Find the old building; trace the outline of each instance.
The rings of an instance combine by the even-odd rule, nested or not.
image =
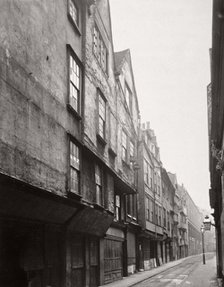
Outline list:
[[[138,162],[139,166],[138,179],[139,207],[139,223],[142,228],[142,231],[139,237],[140,267],[142,269],[146,270],[162,264],[165,253],[165,248],[163,243],[164,235],[163,227],[170,231],[169,216],[167,219],[167,210],[164,211],[162,204],[162,194],[161,171],[162,164],[160,158],[160,154],[156,139],[154,132],[150,127],[149,122],[142,125],[139,142],[138,151]]]
[[[177,184],[177,191],[179,198],[179,223],[178,227],[179,231],[179,257],[182,258],[187,256],[188,254],[188,239],[190,234],[189,231],[189,227],[193,219],[193,221],[198,220],[193,217],[188,218],[188,212],[191,213],[188,206],[187,205],[187,198],[188,194],[183,184],[181,185]],[[200,227],[199,230],[200,232]]]
[[[96,286],[111,282],[136,271],[137,267],[137,236],[139,229],[137,221],[137,176],[136,172],[138,128],[139,122],[139,111],[129,50],[114,54],[111,28],[109,0],[89,1],[69,0],[61,2],[42,2],[10,1],[1,4],[0,18],[1,24],[0,71],[1,79],[0,168],[1,229],[0,244],[3,251],[0,261],[0,278],[2,284],[12,279],[14,274],[23,275],[32,287],[49,285],[60,286]]]
[[[213,27],[212,34],[212,49],[210,54],[211,60],[211,86],[208,87],[208,112],[209,134],[209,153],[210,161],[209,165],[210,175],[210,183],[211,187],[209,192],[211,209],[214,209],[213,216],[214,216],[216,232],[217,258],[217,273],[218,277],[223,278],[224,274],[224,227],[223,220],[224,216],[223,207],[223,194],[224,190],[223,179],[223,145],[224,141],[223,126],[224,121],[223,118],[224,108],[223,95],[224,91],[223,86],[223,52],[222,54],[224,40],[222,31],[223,27],[223,5],[222,1],[213,1],[213,14],[212,23]]]
[[[191,255],[198,254],[202,252],[201,232],[201,228],[203,221],[203,217],[197,206],[195,204],[188,192],[186,190],[186,198],[187,214],[188,220],[187,218],[188,230],[188,253],[189,257]]]
[[[165,168],[162,168],[161,172],[162,178],[162,200],[163,212],[164,216],[163,217],[164,226],[163,227],[163,231],[165,239],[163,242],[163,248],[164,252],[163,261],[164,263],[173,260],[175,260],[176,249],[175,240],[175,235],[176,235],[175,231],[174,210],[174,206],[175,188],[173,185]],[[166,222],[165,218],[166,220],[167,218],[167,224]]]
[[[114,136],[117,140],[118,149],[117,156],[117,170],[123,182],[123,186],[117,186],[115,190],[115,196],[116,216],[113,225],[118,231],[122,227],[125,239],[124,245],[123,264],[123,276],[134,273],[138,267],[137,256],[137,235],[139,232],[139,228],[137,220],[137,196],[136,192],[137,188],[137,171],[136,167],[137,161],[137,143],[139,127],[139,110],[133,72],[130,52],[129,50],[126,50],[115,53],[115,67],[116,83],[117,105],[117,124],[116,129],[113,127]]]
[[[48,285],[61,286],[74,279],[74,271],[76,263],[64,252],[69,240],[69,232],[68,225],[78,211],[85,209],[84,205],[70,196],[77,187],[73,168],[78,171],[80,163],[71,139],[81,140],[81,131],[79,118],[74,115],[79,106],[77,99],[81,97],[82,62],[83,60],[82,45],[84,29],[83,18],[85,7],[80,1],[58,1],[54,2],[44,1],[40,3],[33,1],[3,1],[0,5],[0,22],[1,26],[0,57],[1,64],[0,75],[1,94],[0,99],[1,118],[0,123],[0,179],[1,223],[0,238],[1,250],[4,250],[0,260],[0,285],[6,284],[23,276],[29,280],[31,286],[44,286]],[[63,274],[68,270],[67,275]]]
[[[201,253],[202,249],[201,234],[201,228],[203,220],[203,217],[200,211],[194,202],[186,189],[183,184],[179,186],[176,175],[172,173],[168,172],[169,176],[175,188],[174,207],[174,243],[176,251],[175,258],[182,258],[187,256],[196,254]]]

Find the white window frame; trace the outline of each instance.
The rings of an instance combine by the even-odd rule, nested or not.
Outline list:
[[[80,113],[80,103],[81,85],[81,70],[80,66],[78,62],[72,54],[73,53],[69,53],[69,103],[73,110],[74,110],[78,113]]]

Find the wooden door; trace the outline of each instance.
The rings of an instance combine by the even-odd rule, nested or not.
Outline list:
[[[122,254],[123,256],[122,247],[122,242],[114,240],[109,239],[105,239],[104,255],[105,271],[105,277],[104,275],[105,284],[121,279],[123,275],[122,264]]]
[[[84,240],[81,236],[77,236],[73,238],[71,244],[71,286],[74,287],[83,287],[85,283],[84,282],[84,257]]]
[[[89,243],[90,264],[90,287],[97,287],[99,284],[99,251],[98,240],[96,239],[91,239]]]

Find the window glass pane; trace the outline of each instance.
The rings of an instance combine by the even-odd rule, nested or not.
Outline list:
[[[96,184],[101,185],[102,180],[101,176],[102,178],[101,171],[98,165],[96,165],[95,168],[95,180]]]
[[[70,84],[70,103],[73,108],[77,111],[78,111],[78,91],[72,84],[71,82]]]
[[[93,48],[95,55],[97,58],[103,70],[106,71],[107,65],[107,52],[106,47],[98,30],[97,27],[94,27],[93,36]]]
[[[72,56],[70,56],[70,80],[77,89],[79,89],[79,83],[80,69],[78,65]]]
[[[97,185],[96,186],[96,202],[97,204],[101,204],[101,186]]]
[[[77,145],[76,145],[72,142],[70,142],[70,165],[74,168],[78,170],[79,170],[80,166],[78,165],[80,164],[79,159],[79,149]]]

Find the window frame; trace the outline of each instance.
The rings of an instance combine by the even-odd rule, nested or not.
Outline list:
[[[167,223],[166,214],[167,216],[166,210],[167,209],[163,208],[163,225],[166,229]]]
[[[68,104],[67,104],[69,109],[78,120],[81,120],[81,112],[82,112],[81,108],[82,104],[82,94],[83,74],[83,65],[74,51],[70,45],[67,45],[68,57]],[[71,70],[71,59],[75,62],[76,66],[76,69],[78,66],[79,70],[77,71],[79,71],[78,79],[79,84],[73,83],[72,79]],[[71,89],[71,85],[77,92],[77,109],[72,103],[72,98]]]
[[[127,133],[123,130],[122,129],[121,144],[122,150],[121,155],[122,161],[126,163],[128,162],[128,137]],[[126,141],[124,141],[124,137],[125,136]],[[125,146],[124,143],[124,142],[125,142]]]
[[[102,140],[105,145],[106,143],[106,131],[107,113],[107,101],[105,97],[99,88],[98,90],[97,88],[97,100],[98,118],[98,123],[97,134],[101,140]],[[100,103],[104,102],[104,119],[100,112],[101,111],[100,107]],[[103,134],[101,134],[100,129],[100,122],[102,119],[103,127]]]
[[[147,160],[145,158],[143,159],[144,163],[143,166],[144,164],[144,183],[148,185],[149,185],[149,172],[148,168],[149,164]]]
[[[77,4],[75,0],[67,0],[67,12],[68,18],[70,21],[72,25],[75,29],[75,31],[79,34],[77,35],[81,36],[80,25],[80,9]],[[72,15],[70,8],[71,7],[70,2],[75,7],[77,16],[77,20],[76,21]]]
[[[158,206],[158,225],[161,226],[162,224],[161,210],[161,208],[162,207]]]
[[[69,191],[73,194],[80,195],[81,190],[80,189],[80,182],[81,156],[80,148],[78,144],[73,140],[70,137],[69,142]],[[72,188],[72,171],[76,173],[78,182],[77,185],[77,190]],[[77,153],[78,151],[78,157],[77,155],[75,156],[72,152],[72,149],[73,151],[75,146]],[[76,160],[75,158],[76,157]]]
[[[171,212],[167,211],[167,228],[169,232],[170,230],[170,213]]]
[[[150,200],[147,196],[145,197],[146,201],[146,220],[149,221],[150,221]]]
[[[149,162],[144,158],[143,161],[144,159],[144,182],[146,184],[152,189],[153,187],[153,169]],[[145,168],[148,171],[146,172],[145,173]],[[146,179],[145,177],[147,176],[147,180],[145,180]]]
[[[95,203],[100,206],[103,206],[103,171],[101,166],[97,163],[95,163],[95,168],[94,166],[95,170]],[[100,201],[98,203],[98,197],[99,196]],[[99,190],[100,192],[100,194],[98,196],[98,192]],[[98,169],[99,173],[97,175],[97,171]],[[99,175],[99,179],[98,181],[98,177]]]
[[[159,205],[155,204],[155,224],[158,225],[158,206]]]
[[[108,50],[102,36],[100,31],[96,23],[95,22],[93,29],[93,53],[99,64],[102,70],[107,74],[108,74]]]
[[[115,217],[116,221],[120,221],[121,217],[121,204],[120,195],[115,194]]]
[[[124,89],[124,93],[125,99],[128,109],[132,116],[132,92],[127,82],[125,81]],[[128,95],[128,100],[127,98]]]
[[[135,146],[133,141],[131,139],[129,145],[129,149],[130,159],[133,160],[134,160],[135,156]]]
[[[154,206],[155,204],[151,198],[150,200],[150,205],[151,209],[150,214],[150,220],[153,224],[154,223],[155,215],[154,210]]]

